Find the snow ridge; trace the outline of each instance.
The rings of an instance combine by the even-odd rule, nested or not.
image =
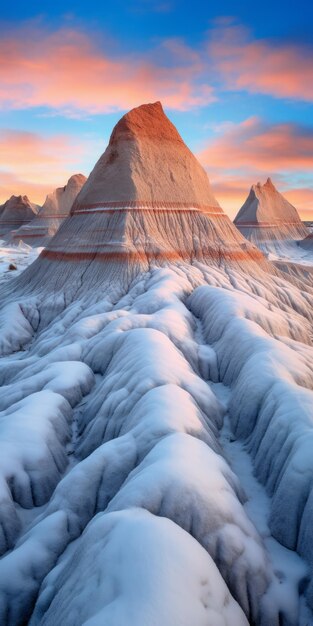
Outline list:
[[[0,423],[18,426],[24,444],[15,449],[15,458],[0,465],[3,476],[1,522],[13,529],[0,561],[0,620],[3,625],[63,623],[74,626],[76,617],[94,625],[104,619],[119,626],[129,614],[137,625],[170,624],[179,616],[181,625],[189,626],[192,614],[197,624],[248,624],[296,626],[299,622],[299,596],[297,585],[305,585],[305,566],[294,583],[292,609],[278,592],[279,582],[263,540],[245,511],[245,494],[221,447],[219,434],[226,408],[214,391],[219,380],[230,386],[229,416],[235,434],[246,440],[259,477],[272,495],[270,527],[273,534],[287,546],[299,550],[310,564],[309,548],[311,528],[304,493],[309,488],[312,465],[308,454],[302,456],[303,434],[309,429],[309,391],[313,377],[313,361],[309,320],[303,317],[307,296],[277,277],[277,294],[268,291],[265,283],[234,270],[214,269],[199,265],[154,269],[136,279],[128,292],[116,302],[102,299],[97,303],[75,300],[43,326],[34,324],[32,339],[24,352],[13,352],[24,331],[22,326],[13,325],[12,354],[0,359],[0,379],[3,386]],[[297,499],[290,529],[280,513],[288,503],[295,484]],[[29,319],[41,318],[39,301],[33,299],[23,303]],[[18,417],[21,411],[41,415],[41,424]],[[29,475],[29,500],[20,500],[21,486]],[[284,409],[279,400],[282,388],[288,403],[287,419],[279,416]],[[21,508],[30,506],[33,512],[29,523]],[[273,423],[270,437],[264,437],[264,424]],[[73,418],[76,431],[69,448]],[[32,456],[33,444],[39,452],[38,459]],[[82,592],[81,581],[91,579]],[[145,589],[145,603],[137,600]],[[306,594],[311,604],[310,586]]]

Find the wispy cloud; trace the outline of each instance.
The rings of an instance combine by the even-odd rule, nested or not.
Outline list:
[[[229,122],[220,127],[221,131],[212,139],[206,145],[199,155],[204,164],[214,169],[229,170],[240,173],[242,171],[258,174],[266,173],[270,171],[298,171],[313,170],[313,128],[290,123],[278,124],[270,124],[254,115],[237,124]]]
[[[158,54],[112,56],[102,50],[86,33],[65,29],[50,34],[37,29],[27,29],[26,31],[13,33],[1,40],[0,47],[0,106],[18,109],[34,107],[46,107],[50,109],[60,111],[65,115],[80,112],[95,114],[127,109],[142,103],[161,99],[166,107],[184,110],[210,103],[215,99],[212,87],[199,77],[199,63],[190,56],[182,63],[175,60],[176,50],[168,48],[167,62],[163,64],[152,60],[153,55],[157,60]]]
[[[55,188],[60,185],[47,184],[43,182],[39,182],[33,183],[27,180],[21,179],[17,174],[0,170],[0,204],[2,204],[12,195],[27,195],[30,200],[40,205],[42,205],[47,194],[51,192]],[[64,185],[67,181],[62,179]],[[60,181],[61,185],[62,181]]]
[[[51,117],[60,115],[75,119],[92,119],[93,115],[129,109],[142,103],[161,99],[166,109],[187,110],[208,105],[218,99],[227,99],[227,90],[261,93],[280,98],[313,101],[313,52],[311,47],[256,39],[244,27],[235,25],[233,17],[222,17],[213,23],[201,44],[191,47],[181,38],[166,38],[138,53],[119,53],[119,42],[107,39],[107,45],[98,35],[67,27],[53,32],[45,29],[40,21],[6,32],[0,43],[0,109],[36,109],[36,115]],[[299,173],[311,173],[313,165],[313,129],[290,123],[270,124],[254,115],[238,124],[228,121],[215,126],[215,135],[203,148],[199,155],[215,185],[216,193],[228,209],[235,210],[244,199],[249,185],[271,174],[289,194],[297,185],[301,206],[307,208],[311,193]],[[27,186],[38,187],[37,199],[43,184],[54,186],[62,184],[70,174],[82,168],[81,163],[92,163],[105,146],[93,150],[91,144],[79,137],[75,141],[66,135],[47,137],[25,132],[3,131],[0,161],[2,188],[6,190],[25,192]],[[134,0],[133,6],[140,5],[156,12],[170,9],[172,5],[154,0]]]
[[[1,129],[0,134],[0,202],[4,202],[11,194],[30,194],[30,199],[39,203],[43,202],[47,193],[58,186],[63,186],[71,175],[80,171],[82,162],[91,155],[100,156],[106,145],[101,141],[86,137],[75,140],[71,137],[66,135],[46,136],[35,133]]]
[[[86,114],[95,114],[128,109],[141,103],[161,99],[167,108],[183,110],[204,106],[216,100],[219,90],[243,90],[271,95],[277,97],[313,101],[313,49],[308,47],[275,44],[270,41],[254,39],[243,27],[233,25],[229,17],[215,22],[200,45],[192,47],[182,40],[175,38],[161,40],[153,47],[146,46],[145,52],[129,54],[118,52],[118,44],[105,47],[97,35],[69,28],[65,28],[52,32],[47,32],[42,24],[24,25],[2,37],[0,44],[0,107],[17,109],[43,107],[67,116]],[[155,10],[164,10],[171,5],[141,0],[140,5]]]
[[[215,69],[219,74],[224,87],[234,91],[242,90],[254,93],[267,94],[279,98],[286,98],[313,102],[313,47],[306,45],[295,45],[261,39],[254,39],[249,31],[241,26],[221,22],[215,26],[208,43],[208,55],[212,60]]]
[[[251,185],[259,180],[264,180],[270,175],[281,186],[281,190],[289,192],[300,210],[309,210],[308,204],[312,199],[312,190],[302,187],[297,202],[296,198],[295,179],[301,174],[310,173],[313,168],[313,131],[310,127],[306,127],[294,124],[270,124],[256,117],[250,117],[238,124],[229,122],[216,128],[217,132],[215,136],[207,142],[197,156],[207,170],[214,187],[214,191],[222,204],[233,216],[243,202]]]

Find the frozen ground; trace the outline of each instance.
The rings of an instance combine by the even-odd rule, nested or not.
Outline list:
[[[285,261],[308,266],[313,268],[313,256],[312,252],[309,252],[299,246],[296,241],[275,240],[273,241],[263,241],[256,244],[267,257],[271,261]]]
[[[272,261],[285,261],[290,262],[304,266],[305,265],[313,268],[313,253],[308,253],[303,250],[296,244],[290,244],[290,246],[283,247],[277,252],[268,252],[267,255],[268,259]],[[266,252],[265,248],[263,251]],[[261,250],[263,248],[260,246]]]
[[[22,241],[17,245],[8,246],[3,240],[0,240],[0,284],[21,273],[28,265],[34,261],[41,252],[42,248],[33,248],[22,242]],[[16,270],[9,270],[10,263],[16,265]]]
[[[245,626],[312,626],[313,588],[311,584],[313,566],[312,491],[313,465],[313,349],[311,345],[312,296],[277,278],[275,292],[263,281],[237,271],[198,265],[154,269],[136,279],[127,293],[117,301],[85,297],[66,306],[45,326],[41,326],[41,306],[50,304],[34,298],[12,304],[2,313],[0,427],[0,623],[9,626],[22,625],[155,626]]]

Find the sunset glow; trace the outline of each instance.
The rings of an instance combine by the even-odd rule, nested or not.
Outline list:
[[[313,218],[313,127],[311,103],[313,99],[313,50],[306,39],[293,38],[290,23],[288,37],[284,37],[277,17],[270,30],[265,20],[257,27],[240,14],[230,17],[212,9],[204,16],[200,8],[195,37],[190,36],[187,14],[182,20],[181,4],[134,1],[127,8],[114,12],[87,19],[82,5],[64,15],[54,6],[53,21],[35,10],[21,11],[18,23],[8,9],[0,42],[0,104],[1,108],[0,201],[4,202],[13,193],[28,194],[32,201],[42,203],[47,193],[57,186],[64,185],[71,174],[82,171],[86,176],[108,142],[110,129],[120,113],[141,103],[161,100],[170,117],[180,130],[206,169],[217,197],[224,209],[233,217],[244,200],[251,184],[271,176],[279,188],[296,206],[304,218]],[[122,11],[125,22],[123,28],[117,23]]]

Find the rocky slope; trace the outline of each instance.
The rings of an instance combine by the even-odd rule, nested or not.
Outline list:
[[[22,240],[29,245],[37,246],[46,246],[52,237],[57,231],[64,220],[69,214],[77,195],[86,181],[86,177],[81,174],[77,174],[70,177],[66,185],[56,189],[50,194],[47,197],[44,204],[39,211],[35,218],[28,223],[23,225],[11,234],[13,242],[17,242]]]
[[[70,214],[39,258],[1,290],[0,333],[0,621],[3,626],[78,624],[196,626],[304,626],[312,622],[313,595],[312,476],[312,408],[313,404],[312,289],[305,276],[280,272],[235,229],[214,198],[206,175],[158,104],[141,106],[125,115],[113,131],[109,145],[78,196]],[[244,446],[255,475],[253,488],[255,516],[228,453],[232,442]],[[225,446],[225,424],[229,429]]]
[[[4,204],[0,206],[0,238],[11,239],[12,235],[12,231],[30,222],[38,212],[40,207],[35,204],[30,202],[27,196],[16,196],[12,195]]]
[[[309,231],[302,222],[295,207],[289,203],[279,191],[275,187],[270,178],[268,178],[265,184],[258,183],[252,186],[248,197],[235,218],[234,223],[241,233],[250,241],[256,245],[265,252],[272,252],[283,253],[287,246],[295,241],[300,240],[307,236]]]

